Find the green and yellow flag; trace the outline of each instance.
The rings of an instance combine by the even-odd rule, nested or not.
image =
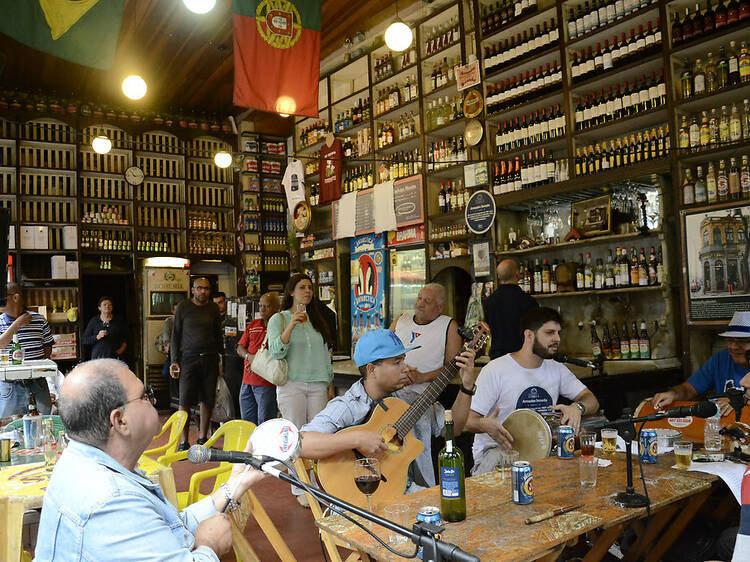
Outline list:
[[[318,91],[320,54],[321,0],[233,0],[234,52],[234,104],[273,113],[282,113],[318,117]]]
[[[108,70],[114,59],[122,18],[125,0],[0,0],[0,32],[32,48],[49,53],[66,60],[83,65]]]

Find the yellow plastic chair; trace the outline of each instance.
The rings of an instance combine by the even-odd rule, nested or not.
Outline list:
[[[188,412],[179,410],[172,414],[164,424],[159,434],[154,437],[154,440],[158,439],[169,430],[169,438],[166,444],[144,451],[143,455],[151,456],[162,455],[176,452],[180,436],[188,418]]]
[[[203,481],[209,478],[216,478],[211,494],[222,484],[227,481],[233,465],[227,462],[222,462],[218,467],[202,470],[192,474],[188,490],[183,492],[177,491],[179,509],[181,510],[207,496],[200,493],[200,486]],[[214,443],[223,437],[223,451],[241,451],[245,447],[250,435],[256,426],[252,422],[241,420],[232,420],[223,424],[205,443],[205,447],[212,447]],[[166,454],[156,459],[160,463],[170,467],[174,462],[187,459],[187,451],[179,451]]]
[[[22,548],[22,537],[24,506],[23,498],[13,496],[0,497],[0,528],[3,530],[0,533],[0,556],[2,560],[9,562],[17,562],[29,559],[28,555]]]

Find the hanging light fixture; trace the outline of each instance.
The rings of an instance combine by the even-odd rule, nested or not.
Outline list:
[[[147,89],[146,83],[142,77],[138,75],[130,75],[123,80],[122,85],[122,92],[129,98],[135,100],[141,99],[145,96]]]
[[[226,168],[230,166],[233,162],[233,158],[231,154],[225,151],[220,151],[215,154],[214,159],[215,165],[220,168]]]
[[[216,0],[183,0],[184,5],[192,12],[198,14],[203,14],[207,13],[213,9],[216,3]]]
[[[109,153],[112,147],[112,142],[108,137],[103,135],[99,135],[93,139],[91,144],[94,151],[99,154],[105,154]]]
[[[395,4],[396,10],[395,21],[389,25],[385,32],[385,44],[393,51],[400,52],[405,50],[411,45],[413,37],[413,33],[410,27],[399,18],[398,13],[398,4],[396,0]]]

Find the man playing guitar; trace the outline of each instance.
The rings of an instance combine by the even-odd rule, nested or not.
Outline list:
[[[344,395],[335,398],[310,422],[301,428],[302,443],[301,456],[305,458],[324,459],[343,452],[354,450],[366,457],[384,457],[390,449],[380,433],[363,429],[338,432],[342,429],[362,424],[377,405],[385,406],[383,400],[409,384],[409,368],[405,361],[406,348],[392,330],[381,329],[367,332],[357,343],[353,358],[363,376]],[[475,386],[474,361],[475,353],[471,348],[459,354],[455,360],[463,385],[452,407],[456,435],[460,434],[465,424]],[[425,473],[434,474],[431,458],[423,451],[409,467],[408,492],[420,489],[412,485],[426,486]],[[429,440],[433,436],[441,436],[443,429],[443,416],[441,407],[441,416],[424,415],[414,425],[414,434],[419,441]]]

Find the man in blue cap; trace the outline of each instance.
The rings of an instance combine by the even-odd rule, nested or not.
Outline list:
[[[302,436],[301,457],[322,459],[354,448],[367,457],[379,457],[386,453],[386,445],[379,433],[363,430],[335,433],[342,429],[364,423],[375,406],[383,399],[392,395],[398,397],[398,391],[411,382],[408,377],[409,367],[405,362],[405,354],[413,348],[406,348],[393,331],[385,329],[368,331],[357,343],[354,359],[363,378],[357,381],[344,395],[335,398],[307,424],[300,429]],[[409,468],[410,482],[423,487],[435,486],[434,473],[429,445],[431,436],[442,436],[444,413],[440,407],[439,415],[430,415],[431,410],[416,422],[413,435],[425,445],[424,450]],[[472,350],[466,350],[457,356],[456,363],[460,370],[462,387],[452,407],[455,434],[460,435],[466,420],[475,386],[474,359],[476,353]]]

